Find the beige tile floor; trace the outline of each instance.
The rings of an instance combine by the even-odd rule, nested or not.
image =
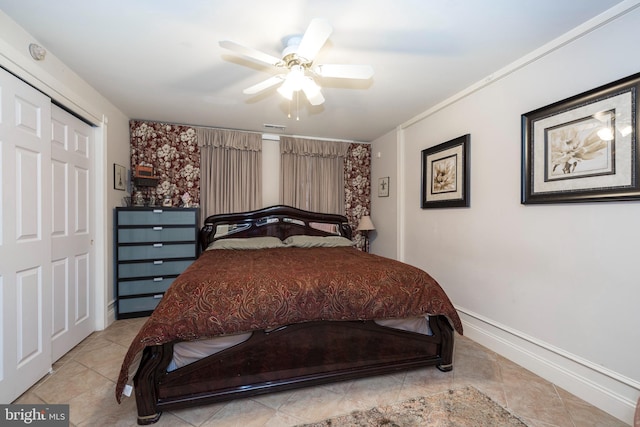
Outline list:
[[[554,426],[581,427],[598,426],[607,427],[626,426],[622,422],[465,337],[457,336],[453,372],[446,373],[430,368],[390,375],[309,388],[183,410],[164,413],[156,426],[186,427],[267,426],[280,427],[321,420],[329,417],[348,413],[356,409],[364,409],[468,385],[474,386],[520,417],[531,427],[549,427]],[[135,398],[128,398],[119,406],[115,400],[114,388],[121,363],[128,346],[145,319],[118,320],[104,331],[94,333],[54,364],[54,373],[48,375],[19,398],[15,403],[69,403],[71,426],[136,426]]]

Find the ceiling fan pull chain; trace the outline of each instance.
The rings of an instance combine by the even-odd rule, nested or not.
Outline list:
[[[296,120],[299,121],[299,91],[296,91]]]

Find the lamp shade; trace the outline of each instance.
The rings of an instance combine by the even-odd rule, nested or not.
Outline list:
[[[375,226],[371,220],[370,216],[362,216],[360,220],[359,224],[357,228],[357,231],[364,231],[375,230]]]

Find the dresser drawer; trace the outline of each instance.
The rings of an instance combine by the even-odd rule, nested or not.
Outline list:
[[[171,210],[156,209],[151,210],[128,210],[118,211],[118,226],[135,225],[192,225],[196,224],[196,210],[169,209]]]
[[[153,242],[193,241],[197,240],[196,237],[193,226],[189,227],[179,227],[153,226],[155,227],[119,229],[118,232],[118,243]]]
[[[153,243],[155,244],[124,246],[118,246],[118,257],[119,261],[141,260],[148,259],[156,260],[166,258],[192,258],[196,256],[196,247],[195,243],[179,244]]]
[[[118,269],[118,278],[154,277],[158,277],[170,275],[178,275],[184,271],[194,260],[180,260],[178,261],[159,261],[135,263],[119,264]]]
[[[162,298],[162,294],[156,294],[158,295],[144,297],[128,298],[119,299],[118,304],[118,310],[119,314],[123,314],[137,312],[142,312],[147,311],[154,310],[161,300]]]
[[[119,295],[122,296],[126,296],[142,294],[161,293],[165,292],[174,281],[176,277],[156,277],[149,279],[121,281],[118,283]]]

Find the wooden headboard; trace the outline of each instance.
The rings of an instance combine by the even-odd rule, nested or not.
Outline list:
[[[352,229],[348,223],[347,218],[341,215],[311,212],[284,205],[277,205],[257,210],[240,213],[214,215],[207,217],[199,234],[200,246],[203,251],[215,240],[227,238],[241,238],[265,236],[272,236],[283,240],[292,235],[301,235],[324,236],[337,235],[352,239]]]

